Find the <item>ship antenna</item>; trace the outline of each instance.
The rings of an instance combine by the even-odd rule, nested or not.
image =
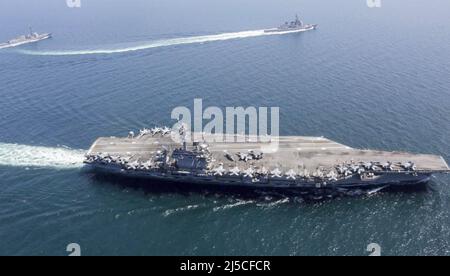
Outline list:
[[[32,27],[30,26],[29,28],[30,34],[31,36],[33,32],[32,31]]]
[[[183,144],[183,150],[185,151],[187,150],[186,135],[187,135],[185,126],[184,125],[183,123],[180,127],[179,131],[179,135],[181,136]]]

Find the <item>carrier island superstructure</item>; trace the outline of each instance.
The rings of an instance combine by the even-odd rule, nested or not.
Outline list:
[[[260,150],[264,143],[247,136],[240,142],[205,142],[205,135],[201,140],[188,142],[173,139],[173,131],[167,128],[142,129],[135,137],[133,132],[127,138],[108,137],[98,138],[87,153],[85,163],[96,172],[122,175],[126,177],[143,178],[160,182],[164,181],[179,182],[213,186],[234,186],[261,189],[267,188],[274,189],[316,190],[326,189],[330,190],[375,189],[391,186],[407,187],[427,182],[433,173],[449,173],[449,168],[442,156],[401,152],[355,149],[322,137],[288,136],[278,136],[278,149],[272,152],[264,152]]]

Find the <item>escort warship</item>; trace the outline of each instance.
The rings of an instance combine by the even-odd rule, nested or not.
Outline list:
[[[290,22],[286,22],[282,25],[277,28],[267,29],[263,31],[266,33],[289,32],[291,31],[295,32],[296,31],[300,32],[301,31],[305,31],[314,30],[317,28],[317,24],[304,24],[302,20],[299,19],[297,15],[296,14],[295,20]]]
[[[255,137],[235,135],[227,138],[237,139],[232,142],[214,142],[206,136],[196,141],[194,136],[189,144],[185,139],[173,139],[174,131],[166,127],[156,128],[142,130],[136,136],[132,132],[125,138],[109,137],[98,138],[87,152],[84,163],[95,172],[110,174],[118,174],[126,177],[141,178],[158,181],[179,182],[212,186],[248,187],[257,189],[300,190],[312,191],[327,190],[340,191],[382,189],[389,187],[409,187],[428,182],[433,173],[450,173],[448,165],[441,156],[426,154],[416,154],[404,152],[355,149],[322,137],[288,136],[279,136],[277,150],[272,152],[261,150],[270,142],[261,142]]]
[[[49,33],[39,34],[35,32],[33,32],[30,27],[30,33],[27,35],[23,35],[14,39],[9,40],[5,43],[0,43],[0,49],[9,48],[18,46],[26,44],[33,43],[50,38],[53,36]]]

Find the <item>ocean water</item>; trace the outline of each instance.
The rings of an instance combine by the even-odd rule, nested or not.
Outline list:
[[[0,41],[5,41],[27,31],[29,25],[39,32],[52,32],[54,37],[50,40],[0,52],[0,255],[67,255],[66,246],[70,243],[79,243],[83,255],[368,255],[366,248],[369,243],[379,243],[383,255],[450,255],[450,175],[435,175],[426,191],[377,194],[369,197],[351,197],[319,202],[305,202],[300,198],[266,194],[256,196],[161,187],[158,183],[143,185],[96,177],[82,169],[83,153],[98,136],[124,136],[129,130],[158,125],[171,125],[170,112],[176,106],[192,107],[194,98],[202,98],[205,106],[280,106],[280,132],[284,135],[303,135],[324,136],[352,147],[439,154],[450,162],[450,2],[445,0],[381,0],[381,8],[368,8],[365,0],[305,0],[301,1],[237,0],[218,1],[196,0],[135,0],[131,1],[81,0],[81,8],[68,8],[64,0],[52,1],[1,0],[0,5]],[[262,31],[290,18],[298,12],[306,22],[319,23],[318,31],[268,36]]]

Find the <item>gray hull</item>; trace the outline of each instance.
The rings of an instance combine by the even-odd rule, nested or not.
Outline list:
[[[0,49],[10,48],[19,46],[27,44],[34,43],[51,38],[51,34],[40,34],[42,35],[37,35],[33,37],[20,39],[16,39],[16,40],[5,43],[1,43],[0,45]]]
[[[305,27],[289,28],[283,28],[267,29],[263,31],[266,33],[283,33],[296,32],[300,32],[314,30],[317,28],[317,25],[310,25]]]
[[[265,177],[257,179],[253,179],[241,176],[237,177],[223,176],[217,176],[201,174],[193,174],[185,172],[152,172],[123,170],[121,167],[116,167],[108,165],[94,164],[88,164],[87,169],[97,173],[119,175],[128,178],[144,179],[150,182],[172,182],[196,184],[204,186],[229,187],[241,187],[257,189],[263,189],[268,188],[272,189],[307,190],[338,189],[375,189],[381,187],[389,186],[403,188],[411,187],[417,185],[425,184],[430,180],[431,174],[419,173],[421,174],[389,174],[379,175],[377,179],[371,180],[362,180],[360,176],[355,175],[345,179],[331,182],[311,180],[307,181],[301,179],[295,180],[283,178],[277,178]]]

